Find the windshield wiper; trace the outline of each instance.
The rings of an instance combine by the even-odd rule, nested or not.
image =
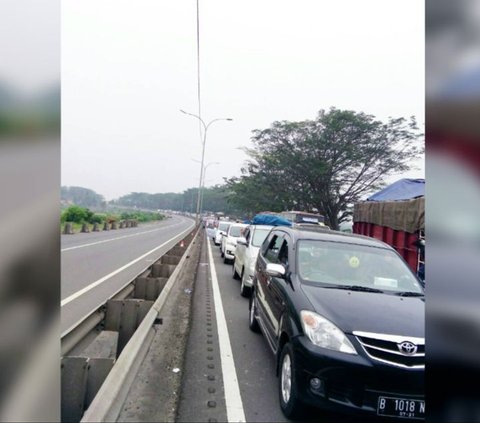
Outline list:
[[[397,292],[394,294],[403,297],[422,297],[426,294],[417,292],[410,292],[407,291],[403,292]]]
[[[342,289],[347,290],[365,292],[379,293],[383,293],[385,292],[379,289],[362,286],[354,285],[334,285],[332,286],[324,286],[324,288]]]

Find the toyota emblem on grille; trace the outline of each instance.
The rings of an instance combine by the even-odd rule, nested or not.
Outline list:
[[[417,352],[418,348],[417,345],[407,341],[398,344],[399,351],[406,355],[413,355]]]

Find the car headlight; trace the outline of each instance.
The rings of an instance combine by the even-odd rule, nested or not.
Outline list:
[[[331,322],[318,314],[310,311],[303,310],[301,313],[301,320],[304,332],[313,344],[331,350],[352,354],[357,354],[354,347],[343,332]]]

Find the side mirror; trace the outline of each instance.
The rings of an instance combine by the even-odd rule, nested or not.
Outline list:
[[[237,239],[237,245],[242,245],[247,246],[248,244],[248,243],[244,237],[241,237]]]
[[[224,237],[227,235],[225,233],[221,233],[221,236]]]
[[[268,263],[266,267],[266,272],[268,276],[279,278],[285,278],[286,270],[284,266],[279,264],[269,263]]]

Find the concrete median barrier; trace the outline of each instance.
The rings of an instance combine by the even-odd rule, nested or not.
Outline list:
[[[81,232],[84,233],[88,233],[90,232],[89,225],[87,223],[83,223],[82,225]]]
[[[103,228],[104,231],[108,231],[110,230],[110,226],[108,222],[105,222]]]
[[[172,359],[183,360],[188,325],[191,296],[195,271],[199,258],[199,245],[194,242],[179,249],[178,244],[167,253],[167,262],[175,262],[180,253],[178,264],[161,263],[161,259],[150,267],[150,273],[144,272],[134,280],[133,298],[128,298],[121,300],[109,300],[106,305],[106,314],[104,329],[118,331],[119,335],[118,351],[119,355],[115,364],[102,386],[83,416],[81,422],[108,421],[174,421],[179,389],[180,378],[171,372],[169,363]],[[139,405],[148,398],[155,401],[147,410]],[[166,341],[172,357],[164,355]],[[132,416],[127,419],[120,417],[122,410]],[[151,381],[152,386],[145,384],[145,380]],[[155,302],[149,299],[156,297]],[[144,395],[143,388],[148,390]]]

